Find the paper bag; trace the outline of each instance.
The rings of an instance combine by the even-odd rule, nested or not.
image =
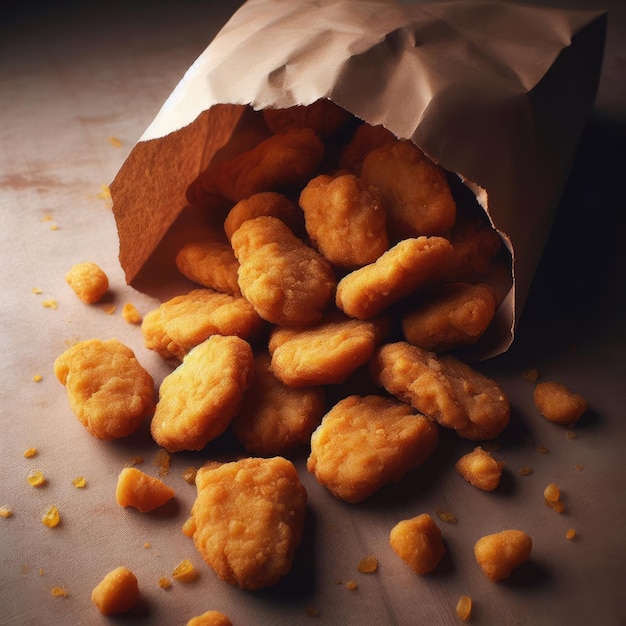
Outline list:
[[[488,340],[480,347],[484,358],[506,351],[511,343],[582,130],[592,109],[601,67],[606,21],[603,12],[560,10],[485,0],[466,0],[419,4],[399,4],[391,0],[248,0],[189,69],[131,153],[110,186],[120,241],[120,261],[129,283],[141,287],[148,265],[154,274],[154,253],[188,202],[186,193],[194,182],[246,129],[248,111],[270,108],[283,108],[327,98],[371,125],[382,124],[399,138],[411,140],[445,170],[458,176],[473,193],[512,254],[510,288],[499,309]],[[171,267],[160,267],[160,282],[173,275]]]

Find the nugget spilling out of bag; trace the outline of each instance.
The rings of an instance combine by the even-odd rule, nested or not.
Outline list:
[[[378,349],[371,361],[371,369],[376,382],[397,398],[409,404],[444,427],[454,429],[461,437],[472,440],[496,438],[508,424],[510,416],[510,406],[507,396],[496,382],[480,373],[451,355],[437,355],[403,341],[387,344]]]
[[[292,463],[280,456],[266,459],[248,458],[216,466],[211,465],[201,468],[196,475],[197,497],[193,505],[191,521],[185,528],[202,557],[221,579],[245,589],[253,590],[273,585],[290,571],[295,551],[301,540],[306,512],[307,494]]]
[[[351,503],[360,502],[386,484],[398,481],[409,471],[424,462],[434,450],[438,441],[438,427],[432,421],[417,413],[408,405],[386,397],[372,395],[364,397],[350,396],[338,402],[325,416],[311,438],[311,453],[307,462],[307,467],[321,484],[325,485],[335,497]]]
[[[126,437],[137,430],[145,417],[153,415],[155,404],[154,380],[136,359],[133,351],[116,339],[105,340],[93,339],[80,342],[68,349],[55,360],[54,371],[57,378],[66,388],[71,408],[81,422],[94,437],[104,440]]]
[[[159,398],[151,424],[151,432],[155,442],[170,452],[185,450],[200,450],[210,441],[222,434],[228,427],[232,419],[237,413],[245,392],[254,376],[254,357],[249,343],[236,336],[213,335],[189,352],[177,369],[165,377],[160,387]]]

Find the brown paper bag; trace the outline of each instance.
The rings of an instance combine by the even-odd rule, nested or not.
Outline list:
[[[126,160],[110,187],[120,243],[120,261],[129,283],[145,291],[156,272],[162,286],[175,278],[171,255],[159,250],[187,203],[187,190],[224,150],[233,151],[238,139],[247,137],[253,110],[310,104],[325,97],[371,125],[381,124],[400,138],[411,140],[444,169],[457,175],[473,192],[512,255],[510,286],[488,338],[480,344],[483,358],[503,352],[510,346],[580,135],[593,105],[601,66],[606,20],[605,13],[549,9],[485,0],[474,0],[402,5],[390,0],[248,0],[192,65]]]

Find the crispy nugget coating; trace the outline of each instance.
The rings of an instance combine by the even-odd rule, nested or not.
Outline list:
[[[341,168],[346,169],[357,175],[360,175],[363,163],[366,157],[371,151],[388,143],[394,143],[398,140],[393,134],[381,125],[373,126],[367,123],[362,123],[356,130],[352,138],[343,151],[340,160],[340,164]]]
[[[437,280],[445,268],[452,254],[452,247],[447,239],[440,237],[420,237],[401,241],[378,258],[375,262],[355,270],[342,278],[337,285],[335,300],[337,307],[350,316],[360,319],[367,319],[377,315],[405,296],[416,290]]]
[[[510,406],[507,396],[495,381],[483,375],[451,355],[439,356],[403,341],[382,345],[369,362],[374,379],[390,393],[445,427],[454,429],[461,437],[472,440],[491,439],[501,433],[508,423],[510,416]]]
[[[185,357],[181,365],[164,379],[160,387],[159,398],[151,424],[151,433],[156,443],[170,452],[185,450],[200,450],[209,442],[224,432],[237,412],[254,373],[253,355],[250,345],[244,340],[234,336],[213,335],[190,351]]]
[[[410,519],[402,520],[395,525],[390,532],[389,540],[393,551],[419,575],[424,575],[434,570],[438,565],[446,550],[441,531],[430,515],[424,513]]]
[[[253,148],[219,165],[204,181],[205,193],[214,192],[235,203],[258,193],[268,191],[280,191],[296,185],[301,185],[311,178],[324,156],[324,145],[320,138],[310,129],[292,129],[283,133],[277,133],[262,141]]]
[[[178,269],[183,275],[199,285],[224,293],[237,296],[241,295],[237,273],[239,264],[228,241],[220,238],[216,235],[201,241],[187,243],[181,248],[176,256],[175,262]]]
[[[201,468],[196,476],[197,496],[192,508],[194,544],[206,562],[222,580],[245,589],[253,590],[272,585],[290,571],[296,548],[301,540],[306,510],[307,494],[292,463],[281,456],[268,459],[248,458],[218,466]]]
[[[272,370],[277,378],[291,387],[342,383],[360,366],[367,362],[380,342],[381,327],[378,322],[351,319],[343,315],[328,315],[320,324],[302,329],[276,328],[271,332],[268,345],[272,359]]]
[[[149,512],[163,505],[175,496],[175,491],[157,478],[149,475],[134,467],[126,467],[119,474],[116,489],[116,502],[123,507],[133,507],[142,512]]]
[[[64,279],[80,300],[88,304],[92,304],[99,301],[107,291],[109,287],[108,278],[106,274],[96,263],[90,262],[85,262],[74,265],[67,273]]]
[[[320,99],[309,105],[298,105],[282,109],[263,109],[263,116],[267,125],[272,132],[279,133],[294,129],[310,128],[320,137],[326,139],[337,133],[341,128],[351,117],[347,111],[328,99]]]
[[[175,297],[163,303],[145,316],[141,327],[146,347],[155,351],[165,358],[174,358],[181,360],[194,347],[215,334],[228,336],[232,335],[247,339],[252,337],[263,328],[264,323],[249,302],[244,298],[221,293],[208,289],[196,289],[186,294]]]
[[[335,265],[353,269],[373,262],[386,251],[389,245],[386,230],[386,214],[381,205],[377,189],[366,185],[363,181],[353,174],[345,174],[335,177],[321,175],[311,180],[300,194],[299,202],[305,217],[305,228],[312,242],[325,258]]]
[[[337,284],[331,265],[316,251],[305,244],[279,219],[269,216],[261,216],[243,223],[233,235],[231,243],[240,264],[239,273],[239,284],[243,294],[262,318],[280,326],[306,326],[319,321],[332,299]]]
[[[325,393],[323,387],[302,387],[297,389],[286,385],[275,376],[271,369],[271,359],[268,353],[261,353],[255,356],[255,377],[245,395],[238,414],[233,420],[231,426],[236,437],[249,453],[259,456],[270,456],[283,454],[296,447],[309,442],[312,433],[319,424],[325,409]]]
[[[325,416],[311,438],[311,452],[307,462],[307,469],[337,498],[352,503],[360,502],[388,483],[397,482],[410,470],[424,462],[434,450],[438,441],[438,427],[432,421],[417,413],[409,406],[386,397],[372,395],[368,396],[350,396],[338,402]]]
[[[376,186],[380,190],[382,201],[388,216],[388,232],[392,240],[399,240],[410,237],[444,234],[454,225],[456,217],[456,204],[443,170],[427,158],[415,145],[408,141],[397,141],[372,150],[364,160],[361,176],[367,184]]]
[[[497,461],[491,453],[478,446],[471,452],[462,456],[455,464],[456,471],[468,482],[472,485],[484,491],[494,491],[499,485],[504,466],[504,462]]]
[[[519,530],[511,529],[485,536],[479,539],[474,546],[474,552],[476,560],[482,570],[489,579],[495,582],[509,577],[515,569],[530,558],[532,547],[532,538],[526,533]]]
[[[59,381],[66,387],[71,408],[81,422],[94,437],[105,440],[125,437],[136,431],[145,417],[152,415],[155,403],[154,381],[148,372],[140,365],[131,349],[115,339],[104,341],[93,339],[80,342],[68,349],[55,360],[54,371]]]
[[[560,383],[549,381],[538,384],[535,388],[533,395],[535,406],[544,417],[549,421],[560,424],[572,424],[577,422],[587,410],[588,406],[588,402],[583,396],[572,391],[567,387]]]
[[[187,622],[186,626],[232,626],[232,623],[227,616],[220,612],[211,610],[194,617]]]
[[[140,598],[140,592],[137,579],[134,573],[124,566],[120,566],[109,572],[106,575],[92,590],[91,599],[102,615],[108,615],[124,613],[132,609]]]
[[[284,195],[274,192],[260,192],[240,201],[233,206],[226,216],[223,227],[229,242],[234,232],[247,220],[262,216],[273,216],[284,222],[293,232],[301,228],[302,213],[296,205]]]
[[[433,352],[441,352],[476,343],[484,333],[494,317],[496,309],[496,300],[493,290],[485,284],[449,283],[436,287],[423,297],[412,311],[403,316],[401,324],[404,337],[408,342]]]

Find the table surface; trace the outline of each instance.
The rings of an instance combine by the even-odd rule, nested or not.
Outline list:
[[[244,592],[217,579],[181,531],[196,493],[181,477],[185,467],[200,464],[220,450],[211,446],[203,453],[175,454],[166,482],[177,490],[176,503],[148,516],[116,505],[113,494],[119,471],[134,457],[144,457],[143,470],[156,475],[156,447],[144,430],[123,441],[103,443],[91,438],[70,412],[66,395],[53,373],[53,360],[77,339],[117,337],[132,348],[157,383],[169,370],[159,357],[144,348],[140,328],[122,321],[122,304],[132,301],[143,315],[156,306],[156,300],[127,286],[117,259],[117,235],[110,202],[103,191],[179,79],[240,3],[236,2],[132,2],[120,3],[13,3],[0,18],[0,252],[2,259],[0,386],[0,505],[11,508],[13,516],[0,522],[0,624],[108,624],[91,603],[90,591],[108,570],[124,564],[136,572],[142,592],[141,606],[115,624],[180,624],[209,609],[224,611],[235,624],[454,624],[456,599],[464,593],[475,599],[474,625],[625,624],[626,510],[624,447],[626,440],[625,248],[623,240],[626,102],[622,80],[626,50],[624,6],[617,0],[610,1],[606,53],[596,108],[583,136],[514,345],[508,352],[479,366],[501,384],[511,399],[514,414],[496,455],[507,462],[502,487],[491,495],[469,488],[453,470],[454,460],[472,446],[450,437],[427,466],[355,507],[335,500],[304,470],[305,455],[294,458],[310,497],[306,529],[292,570],[276,587],[256,592]],[[390,550],[387,534],[395,521],[440,509],[455,513],[457,524],[441,524],[449,556],[436,574],[418,578]],[[532,560],[509,581],[494,585],[478,571],[470,548],[479,536],[512,525],[528,530],[534,541]],[[569,439],[565,429],[544,421],[533,406],[532,385],[521,378],[527,368],[537,368],[541,380],[558,380],[587,397],[591,407]],[[97,262],[109,275],[110,289],[104,302],[90,306],[80,303],[65,283],[64,275],[73,264],[87,260]],[[188,557],[202,573],[198,581],[161,590],[156,582]],[[560,515],[543,505],[543,488],[552,481],[562,488],[565,511]],[[58,505],[63,523],[53,530],[39,521],[50,504]],[[355,569],[361,557],[372,554],[380,560],[377,573],[361,574]],[[25,479],[32,469],[41,469],[49,481],[44,488],[31,488]],[[598,8],[590,1],[560,2],[565,7]],[[88,483],[81,491],[71,484],[78,474]],[[65,588],[67,597],[53,597],[52,587]],[[39,450],[34,459],[22,456],[30,446]],[[517,475],[522,466],[533,466],[531,476]],[[569,527],[578,531],[573,542],[564,538]],[[357,590],[346,589],[348,579],[358,582]]]

